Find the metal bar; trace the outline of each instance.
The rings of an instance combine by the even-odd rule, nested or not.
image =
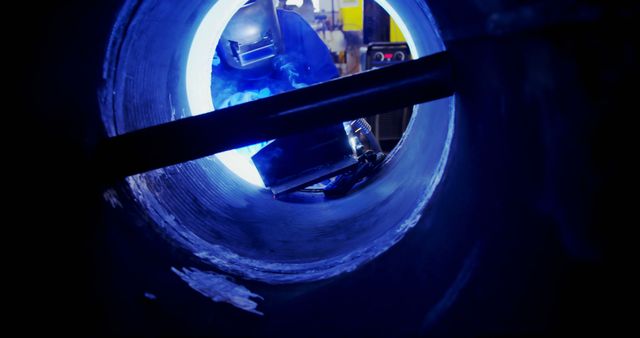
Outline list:
[[[332,0],[331,4],[332,18],[331,25],[332,23],[331,29],[332,31],[335,30],[335,0]]]
[[[96,165],[108,181],[116,180],[127,176],[200,158],[224,151],[292,134],[305,129],[323,126],[381,113],[394,109],[442,98],[453,94],[451,62],[447,52],[441,52],[427,57],[335,80],[209,113],[143,129],[107,139],[98,147]]]

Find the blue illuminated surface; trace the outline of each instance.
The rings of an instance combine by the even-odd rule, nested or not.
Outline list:
[[[210,271],[178,267],[173,271],[194,289],[217,301],[225,301],[251,312],[254,295],[239,284],[245,279],[277,284],[317,281],[352,271],[381,254],[401,240],[408,231],[418,223],[426,206],[443,176],[453,136],[455,118],[453,98],[449,98],[415,106],[406,135],[386,160],[375,180],[342,198],[330,200],[317,199],[288,201],[274,199],[269,191],[250,185],[216,155],[126,178],[127,191],[156,231],[172,245],[198,258]],[[198,2],[178,3],[172,1],[154,2],[131,0],[126,2],[114,29],[104,67],[105,90],[101,97],[102,118],[110,136],[124,133],[213,110],[211,87],[211,68],[215,47],[225,23],[244,1],[223,0],[213,3]],[[407,22],[400,28],[412,27],[412,32],[402,32],[412,39],[412,53],[418,57],[441,51],[444,44],[430,23],[430,15],[423,1],[389,1],[397,15]],[[224,275],[235,275],[235,283]],[[214,28],[213,33],[202,27]]]
[[[214,62],[215,48],[225,27],[235,12],[244,4],[244,0],[220,0],[213,5],[201,22],[193,39],[189,53],[187,66],[186,77],[187,94],[192,115],[200,115],[215,110],[212,99],[211,86],[211,66]],[[267,144],[260,144],[216,154],[216,158],[235,174],[246,181],[256,186],[264,188],[264,183],[250,158]],[[406,39],[413,56],[417,55],[417,48],[411,32],[402,18],[386,0],[376,0],[384,8],[395,21]]]
[[[192,115],[200,115],[214,110],[211,89],[211,66],[214,62],[215,48],[227,24],[233,15],[246,1],[242,0],[220,0],[214,4],[204,17],[197,30],[193,39],[189,53],[186,72],[186,83],[189,105]],[[250,158],[263,147],[257,146],[251,146],[244,149],[238,149],[220,153],[215,155],[227,168],[246,181],[259,187],[264,187],[261,177]]]
[[[264,314],[257,310],[257,304],[253,299],[262,299],[262,297],[253,293],[244,287],[232,282],[228,276],[223,275],[212,272],[206,272],[193,268],[184,268],[180,270],[172,267],[172,271],[182,278],[186,282],[195,290],[217,302],[226,302],[246,311],[260,315]]]

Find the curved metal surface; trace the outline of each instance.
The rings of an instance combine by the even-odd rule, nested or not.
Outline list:
[[[313,203],[296,203],[273,199],[268,191],[251,185],[237,177],[213,157],[126,178],[135,198],[157,225],[158,230],[180,246],[219,269],[243,277],[271,283],[288,283],[323,279],[353,270],[382,253],[402,238],[406,231],[416,224],[442,176],[448,155],[454,127],[454,111],[451,98],[418,106],[407,132],[400,144],[389,157],[381,172],[367,185],[344,198]],[[120,46],[118,55],[109,54],[104,68],[114,71],[107,79],[106,103],[103,107],[103,119],[111,133],[124,133],[189,115],[185,93],[186,53],[200,21],[192,19],[203,17],[213,3],[207,1],[182,4],[176,10],[173,2],[144,2],[139,3],[135,13],[124,10],[122,16],[131,16],[118,22],[128,28],[116,27],[111,45]],[[433,26],[416,24],[412,30],[419,57],[442,50],[442,42],[438,39]],[[415,2],[391,2],[401,15],[407,15],[407,22],[428,22],[429,14]]]
[[[373,261],[350,273],[318,282],[283,285],[243,282],[247,289],[264,297],[259,306],[264,318],[209,300],[186,285],[169,267],[191,266],[204,270],[208,268],[188,252],[166,245],[166,239],[152,228],[143,208],[126,194],[127,186],[103,192],[96,177],[91,176],[90,156],[97,142],[106,136],[98,105],[109,103],[104,94],[97,103],[94,90],[105,86],[102,67],[109,37],[120,6],[119,1],[68,1],[61,3],[27,4],[21,13],[30,13],[37,39],[24,39],[16,46],[25,48],[21,99],[29,124],[26,137],[41,147],[29,149],[20,184],[27,184],[13,199],[32,208],[21,216],[28,241],[18,252],[22,258],[19,281],[20,310],[27,305],[29,323],[22,330],[45,330],[45,334],[164,336],[428,336],[621,335],[632,314],[623,311],[635,286],[624,279],[631,264],[618,271],[617,266],[633,255],[617,255],[626,247],[632,199],[625,199],[630,181],[622,165],[633,144],[620,121],[634,104],[638,56],[637,39],[632,38],[638,15],[635,7],[584,1],[428,1],[453,59],[458,81],[456,132],[445,176],[420,222],[397,244]],[[177,72],[152,75],[155,90],[165,94],[168,89],[157,84],[179,87]],[[142,69],[120,77],[124,83],[144,74]],[[174,105],[168,98],[161,106],[174,107],[179,117],[186,104]],[[160,60],[173,65],[185,62],[180,55]],[[168,116],[149,116],[159,123]],[[113,55],[125,55],[112,45]]]

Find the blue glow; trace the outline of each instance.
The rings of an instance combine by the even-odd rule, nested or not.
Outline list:
[[[224,152],[215,155],[217,159],[221,161],[232,172],[246,181],[256,186],[265,188],[265,186],[259,173],[252,161],[251,157],[263,147],[254,145],[247,147]],[[245,148],[254,148],[254,151],[249,151]],[[255,148],[259,148],[256,151]]]
[[[211,8],[204,17],[194,36],[189,53],[186,72],[186,78],[187,96],[191,113],[194,116],[206,113],[215,110],[212,99],[211,84],[212,80],[211,73],[211,66],[214,62],[215,49],[225,27],[237,10],[244,4],[246,0],[219,0]],[[258,187],[264,188],[264,183],[250,158],[266,144],[262,144],[262,147],[251,146],[251,149],[238,149],[216,154],[215,157],[230,170],[244,180]],[[386,0],[376,0],[384,8],[395,21],[406,39],[413,57],[417,57],[417,49],[413,38],[406,24],[400,16]]]
[[[214,110],[210,87],[211,83],[211,68],[215,53],[215,49],[224,29],[236,11],[244,4],[245,0],[218,0],[211,8],[203,18],[194,36],[189,53],[186,70],[186,79],[187,97],[192,115],[200,115]]]
[[[211,8],[204,17],[194,36],[189,53],[186,71],[186,77],[187,97],[192,116],[195,116],[216,110],[213,104],[211,89],[211,66],[214,62],[215,49],[225,27],[237,10],[244,4],[246,0],[218,0]],[[261,177],[251,160],[251,156],[261,149],[254,147],[245,150],[237,149],[217,154],[214,156],[239,177],[252,184],[259,187],[264,187]]]
[[[243,286],[235,283],[227,276],[210,272],[201,271],[195,268],[183,268],[180,270],[173,267],[170,269],[191,286],[196,291],[216,302],[225,302],[244,310],[261,316],[264,314],[257,310],[257,304],[255,299],[263,299],[261,296],[252,292]]]
[[[145,292],[144,295],[144,297],[150,300],[155,300],[157,299],[156,295],[153,295],[155,294],[149,292]]]
[[[405,38],[409,47],[413,59],[415,59],[418,54],[417,52],[418,50],[414,39],[404,20],[400,16],[394,8],[385,0],[376,0],[377,3],[391,16],[398,26]]]
[[[287,0],[286,3],[288,5],[294,5],[298,7],[302,6],[303,2],[303,0]],[[319,2],[321,0],[312,0],[312,1],[315,11],[318,11],[319,7],[320,7]]]

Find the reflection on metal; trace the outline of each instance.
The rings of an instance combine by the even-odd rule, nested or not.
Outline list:
[[[236,69],[246,71],[250,70],[256,71],[260,68],[266,68],[270,67],[269,61],[278,54],[282,47],[280,27],[273,2],[269,0],[258,0],[252,2],[248,2],[234,14],[222,34],[218,52],[224,62]]]
[[[253,299],[263,299],[261,296],[252,292],[245,287],[235,283],[227,276],[218,274],[213,272],[206,272],[193,268],[182,268],[182,271],[173,267],[170,269],[191,286],[195,290],[216,302],[225,302],[243,310],[260,315],[264,314],[257,310],[257,304]]]
[[[357,163],[343,126],[339,124],[325,128],[315,129],[287,137],[279,138],[258,152],[252,158],[266,186],[270,188],[275,196],[288,192],[304,188],[337,175],[354,167]]]

